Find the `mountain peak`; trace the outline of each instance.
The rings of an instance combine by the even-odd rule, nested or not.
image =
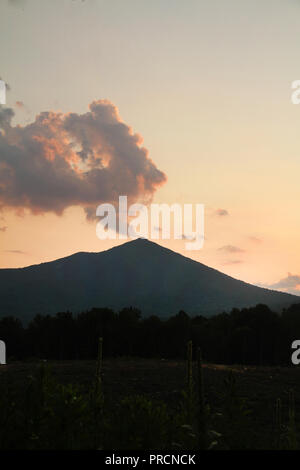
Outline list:
[[[148,240],[150,239],[140,237],[140,238],[133,239],[125,242],[122,244],[112,249],[119,249],[123,251],[124,250],[131,249],[129,250],[136,249],[141,250],[148,249],[158,249],[162,251],[166,250],[168,251],[172,251],[162,246],[158,243]]]
[[[127,243],[139,245],[144,244],[145,246],[148,245],[155,244],[155,243],[150,241],[149,239],[141,237],[134,239],[128,241]]]
[[[173,251],[145,238],[137,238],[105,251],[96,253],[79,253],[54,261],[20,269],[0,269],[0,317],[10,315],[18,316],[25,321],[30,319],[37,314],[54,314],[60,311],[70,311],[77,313],[93,307],[107,307],[118,310],[124,307],[133,306],[139,308],[144,315],[157,315],[165,318],[182,310],[191,315],[200,315],[208,316],[230,310],[234,307],[240,308],[254,306],[259,303],[265,304],[278,311],[300,301],[299,297],[254,286],[228,276],[216,270]]]

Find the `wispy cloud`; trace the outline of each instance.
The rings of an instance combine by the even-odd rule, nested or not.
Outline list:
[[[248,240],[256,244],[260,244],[262,243],[262,239],[255,236],[248,236]]]
[[[215,212],[216,215],[221,217],[228,216],[229,216],[229,212],[225,209],[220,209],[222,208],[218,209]]]
[[[28,255],[28,253],[24,251],[20,250],[3,250],[3,252],[15,254]]]
[[[245,261],[241,260],[237,259],[238,260],[228,260],[221,264],[226,265],[234,265],[243,263]]]
[[[218,251],[220,251],[228,253],[241,253],[245,252],[245,250],[233,245],[226,245],[219,248],[218,247]]]

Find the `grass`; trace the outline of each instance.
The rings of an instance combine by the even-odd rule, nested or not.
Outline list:
[[[189,361],[175,361],[131,358],[103,359],[100,346],[98,361],[80,361],[11,363],[0,367],[0,448],[63,449],[94,448],[135,449],[194,448],[227,449],[297,449],[300,418],[300,371],[296,368],[281,368],[226,366],[202,363],[200,351],[195,362],[191,361],[191,351],[187,356]]]

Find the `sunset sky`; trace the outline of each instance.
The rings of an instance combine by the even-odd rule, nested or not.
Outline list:
[[[128,194],[132,201],[152,199],[156,203],[203,203],[205,207],[205,244],[201,251],[185,251],[185,240],[158,242],[163,245],[239,279],[256,284],[300,294],[300,182],[300,105],[291,104],[291,83],[300,78],[300,0],[186,0],[0,0],[0,76],[9,86],[6,106],[0,106],[0,267],[20,267],[52,260],[79,251],[102,251],[124,241],[100,241],[96,235],[96,223],[92,216],[100,202],[113,202],[118,194]]]

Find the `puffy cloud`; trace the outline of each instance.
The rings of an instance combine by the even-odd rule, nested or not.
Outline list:
[[[88,112],[83,114],[69,113],[43,112],[37,116],[34,122],[25,126],[12,126],[11,121],[14,115],[13,109],[0,107],[0,207],[18,210],[28,209],[34,213],[54,212],[60,215],[69,206],[80,206],[84,208],[88,217],[92,217],[97,205],[103,202],[117,203],[119,195],[127,195],[129,203],[134,201],[149,202],[157,188],[167,180],[165,174],[158,169],[149,157],[147,149],[142,146],[143,139],[139,134],[133,133],[132,129],[122,121],[115,106],[107,100],[99,100],[91,103]]]
[[[0,232],[5,232],[6,231],[8,227],[6,226],[0,226]]]
[[[226,245],[221,247],[217,250],[222,251],[228,253],[241,253],[246,251],[236,246],[230,245]]]

